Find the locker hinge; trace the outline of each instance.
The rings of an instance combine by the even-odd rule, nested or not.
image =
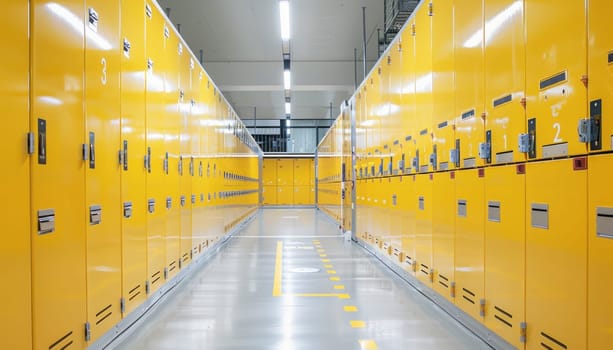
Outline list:
[[[428,14],[429,16],[433,16],[433,4],[431,1],[428,6]]]
[[[182,258],[179,258],[178,263],[179,269],[182,269]]]
[[[146,295],[147,294],[151,293],[150,292],[150,282],[147,280],[145,284]]]
[[[35,139],[34,134],[33,132],[29,132],[27,135],[27,154],[31,155],[34,154],[35,150]]]
[[[167,280],[168,278],[168,270],[165,266],[164,271],[164,279]]]
[[[123,315],[125,312],[125,298],[121,298],[120,301],[120,310]]]
[[[480,313],[479,311],[480,316],[484,317],[485,315],[485,309],[486,301],[485,299],[481,299],[480,302],[480,309],[479,307]]]
[[[526,343],[527,337],[527,323],[525,322],[521,322],[520,325],[520,342],[525,343]]]
[[[91,339],[91,330],[90,323],[88,322],[86,322],[84,326],[85,336],[85,341],[90,341]]]
[[[145,11],[147,17],[151,19],[152,17],[152,9],[150,5],[148,4],[146,4]]]
[[[437,145],[434,145],[433,148],[433,152],[430,156],[430,165],[432,166],[433,170],[437,170]]]
[[[411,34],[412,36],[416,36],[416,26],[417,25],[413,24],[411,26]]]
[[[88,161],[89,159],[89,152],[88,145],[86,144],[82,144],[82,157],[83,161]]]
[[[450,296],[453,298],[455,298],[456,294],[456,284],[455,282],[451,282],[450,285]]]
[[[486,141],[482,143],[479,144],[479,157],[482,159],[486,160],[486,163],[491,163],[491,130],[486,131]]]
[[[417,271],[417,261],[414,260],[412,263],[411,267],[412,271],[412,272],[416,273]]]
[[[95,10],[94,8],[89,8],[88,12],[89,12],[88,24],[90,28],[91,29],[95,32],[99,31],[98,30],[99,15],[98,14]]]
[[[435,273],[434,269],[430,269],[429,277],[430,283],[433,283],[434,281],[434,273]]]

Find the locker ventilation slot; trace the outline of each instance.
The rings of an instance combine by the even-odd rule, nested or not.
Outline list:
[[[446,288],[449,288],[448,283],[449,282],[448,278],[443,275],[439,274],[439,278],[445,281],[445,282],[438,280],[440,281],[438,281],[440,285]]]
[[[506,103],[511,102],[512,100],[512,96],[510,93],[509,95],[499,98],[493,101],[493,106],[494,108]]]
[[[157,272],[151,276],[152,280],[152,284],[154,284],[158,281],[160,280],[161,276],[161,272],[159,271]]]
[[[566,71],[563,71],[551,77],[544,79],[540,81],[540,89],[542,90],[552,86],[561,82],[563,82],[567,80],[567,75]]]
[[[509,313],[502,309],[497,306],[494,306],[494,309],[500,313],[500,314],[501,315],[497,314],[493,316],[499,321],[511,328],[513,327],[511,323],[502,317],[509,318],[507,319],[512,319],[513,315]]]
[[[613,63],[613,51],[612,51],[608,53],[608,62],[609,64]]]
[[[596,228],[598,237],[605,238],[613,239],[613,208],[597,208]]]
[[[170,263],[169,266],[169,271],[171,272],[176,269],[176,261],[174,261]]]
[[[72,345],[73,344],[73,340],[71,338],[73,334],[72,330],[62,337],[52,344],[50,345],[48,349],[51,350],[59,349],[61,350],[66,349]]]
[[[476,295],[472,292],[469,290],[465,288],[462,288],[462,289],[464,293],[465,291],[465,295],[462,296],[463,298],[464,299],[471,303],[471,304],[475,304],[475,302],[473,299]],[[470,298],[466,295],[467,294],[472,298]]]
[[[129,291],[129,295],[128,300],[131,301],[137,297],[141,293],[140,288],[141,290],[141,285],[137,285],[137,286],[133,288],[133,289]]]
[[[541,340],[546,340],[555,344],[556,348],[557,348],[561,349],[565,349],[569,348],[563,343],[547,334],[543,332],[539,333],[544,339]],[[554,348],[550,346],[545,343],[541,342],[541,346],[546,349],[550,349],[553,350]]]
[[[462,114],[461,119],[467,119],[475,116],[475,111],[474,109],[469,111],[468,111]]]
[[[189,258],[189,254],[185,253],[183,256],[183,261],[187,261]]]
[[[430,268],[427,266],[423,264],[420,264],[421,268],[420,271],[425,275],[429,275]]]
[[[96,320],[96,325],[98,325],[103,322],[106,319],[112,315],[112,311],[109,310],[112,308],[112,304],[109,305],[100,311],[96,314],[97,322]]]

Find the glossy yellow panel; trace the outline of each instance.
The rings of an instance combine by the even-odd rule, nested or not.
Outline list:
[[[432,58],[433,110],[432,129],[434,146],[436,150],[435,169],[444,170],[457,168],[455,159],[450,159],[450,152],[456,149],[455,129],[454,70],[453,23],[453,3],[449,1],[433,0],[432,5],[435,13],[432,18]]]
[[[523,161],[527,156],[518,149],[518,138],[520,134],[526,133],[526,111],[522,104],[525,94],[525,50],[524,27],[524,10],[523,1],[511,0],[495,0],[484,2],[485,26],[484,64],[485,74],[485,96],[486,132],[490,132],[491,148],[491,162],[496,164]]]
[[[84,200],[85,196],[85,165],[81,152],[85,139],[83,98],[84,50],[84,26],[84,2],[35,0],[30,2],[31,16],[31,102],[30,128],[36,137],[34,153],[31,157],[31,200],[33,348],[46,349],[59,341],[57,347],[62,348],[71,343],[74,348],[85,348],[84,326],[86,319],[86,225]]]
[[[294,197],[293,188],[292,186],[277,186],[277,204],[280,205],[292,205],[294,200],[293,197]]]
[[[485,180],[485,199],[486,203],[485,232],[485,294],[487,298],[485,313],[485,324],[490,329],[518,348],[522,348],[523,344],[520,339],[521,335],[521,323],[525,321],[524,307],[525,303],[525,185],[524,166],[510,165],[506,166],[488,168]]]
[[[185,44],[180,40],[178,44],[179,62],[179,121],[180,127],[179,131],[180,151],[183,163],[180,178],[180,201],[181,205],[180,234],[180,246],[179,267],[181,268],[188,264],[191,259],[192,223],[192,209],[196,199],[192,191],[192,181],[196,171],[195,162],[192,151],[192,130],[195,128],[192,122],[191,105],[195,98],[193,90],[194,89],[193,72],[195,68],[195,62],[191,57]]]
[[[412,272],[412,266],[408,264],[415,262],[415,233],[416,213],[418,206],[418,200],[415,194],[415,176],[403,176],[402,185],[399,194],[399,208],[401,211],[401,220],[402,224],[400,234],[401,243],[402,263],[403,268]]]
[[[277,205],[277,186],[263,186],[263,204],[266,205]]]
[[[455,256],[456,305],[476,319],[481,321],[481,302],[484,298],[484,227],[485,219],[484,215],[485,207],[484,199],[485,185],[484,178],[480,176],[480,172],[484,171],[484,175],[488,175],[486,169],[471,169],[467,170],[456,171],[456,200],[454,204],[456,217]]]
[[[403,80],[402,72],[403,64],[402,59],[403,51],[403,47],[400,36],[392,45],[389,52],[390,60],[390,74],[388,95],[390,104],[389,107],[389,141],[392,158],[392,173],[399,174],[399,162],[402,158],[401,141],[404,141],[405,134],[405,130],[402,129],[403,125],[403,115],[401,114],[402,94],[403,88],[402,84]]]
[[[296,186],[305,186],[310,184],[310,173],[311,169],[310,168],[312,159],[306,158],[295,158],[293,164],[294,162],[294,172],[293,170],[294,177],[293,184]]]
[[[87,247],[87,319],[91,327],[91,341],[95,341],[121,319],[120,300],[122,296],[121,283],[121,233],[120,168],[117,164],[117,153],[120,148],[120,126],[117,118],[120,114],[120,13],[120,1],[86,0],[86,6],[90,13],[89,22],[85,29],[85,96],[86,136],[89,159],[86,170]],[[97,14],[99,19],[94,20],[91,14]]]
[[[145,1],[122,2],[121,31],[121,38],[127,39],[131,44],[130,55],[121,55],[121,119],[122,165],[121,181],[122,225],[122,295],[125,301],[125,314],[129,313],[146,299],[145,281],[147,280],[147,225],[146,170],[143,166],[143,160],[146,153],[145,130],[145,67],[142,63],[146,61],[144,42],[145,38],[144,26],[145,16]]]
[[[284,158],[278,160],[277,165],[277,186],[292,186],[293,182],[294,174],[294,170],[293,159]]]
[[[309,200],[310,191],[310,187],[308,186],[294,186],[294,190],[293,203],[295,205],[307,205],[311,204]]]
[[[147,148],[146,152],[147,174],[147,238],[148,248],[147,252],[148,268],[148,276],[147,280],[149,294],[155,291],[164,283],[164,274],[166,250],[167,198],[169,184],[167,180],[165,165],[166,158],[165,135],[170,133],[166,120],[170,113],[165,113],[166,105],[165,89],[164,80],[168,67],[164,58],[165,47],[169,41],[165,36],[165,21],[157,7],[152,3],[147,3],[153,10],[152,16],[146,19],[146,53],[150,68],[147,71],[146,82],[147,86],[146,91],[146,136]],[[178,205],[173,197],[173,207]]]
[[[610,15],[613,5],[610,1],[602,0],[588,0],[588,21],[588,74],[589,78],[588,93],[589,109],[587,114],[595,123],[599,129],[589,147],[590,152],[608,151],[613,149],[613,124],[602,121],[601,117],[610,114],[612,102],[613,88],[613,39],[610,33]]]
[[[479,144],[485,141],[484,121],[483,117],[484,109],[483,43],[483,35],[482,0],[467,0],[462,2],[462,6],[455,6],[454,11],[454,38],[455,82],[455,98],[456,136],[460,141],[459,154],[461,167],[470,167],[484,164],[485,160],[479,157]]]
[[[434,274],[433,281],[433,289],[438,292],[447,299],[453,302],[455,293],[454,253],[455,249],[455,228],[456,204],[454,200],[455,196],[455,172],[440,172],[434,174],[433,185],[433,205],[435,209],[432,215],[432,229],[433,235],[432,239],[433,263]]]
[[[416,138],[417,134],[416,113],[415,104],[416,106],[415,81],[415,64],[416,60],[415,51],[415,36],[412,35],[412,25],[415,22],[411,19],[409,25],[400,33],[402,42],[402,66],[400,72],[402,76],[402,91],[400,107],[400,112],[403,116],[401,119],[401,128],[404,134],[400,136],[400,142],[402,145],[402,151],[401,160],[404,155],[404,174],[417,171],[413,166],[413,161],[416,156]]]
[[[613,243],[610,223],[613,204],[613,198],[609,184],[609,170],[613,161],[613,155],[592,156],[589,160],[588,181],[588,201],[588,249],[589,253],[588,268],[588,349],[607,349],[613,340],[613,326],[610,313],[611,308],[610,287],[613,282],[613,277],[609,271],[613,265],[613,258],[611,254]]]
[[[394,256],[394,260],[399,261],[399,255],[402,250],[402,228],[403,222],[402,218],[403,212],[402,208],[403,204],[402,202],[407,200],[404,190],[404,178],[400,175],[395,177],[391,178],[390,189],[391,195],[390,202],[390,236],[389,240],[391,245],[391,251]]]
[[[586,6],[585,1],[572,1],[560,6],[552,6],[548,2],[540,0],[525,0],[526,66],[526,89],[528,128],[530,134],[534,128],[535,154],[529,154],[529,158],[550,158],[559,156],[585,154],[587,150],[587,144],[579,142],[577,127],[579,120],[587,116],[587,89],[582,80],[587,84],[587,61]],[[604,55],[601,60],[607,60]]]
[[[417,164],[414,164],[417,168],[419,172],[425,172],[433,170],[431,158],[434,152],[432,138],[433,138],[432,121],[433,104],[432,83],[433,78],[432,67],[432,49],[431,24],[432,18],[429,14],[427,3],[422,3],[415,14],[415,53],[416,57],[415,66],[415,83],[416,105],[415,123],[416,129],[416,150]]]
[[[415,259],[417,264],[416,269],[416,276],[424,283],[431,285],[432,259],[432,223],[434,207],[433,194],[433,178],[432,174],[419,174],[415,176],[415,195],[413,199],[416,203],[415,228]]]
[[[527,349],[543,349],[541,343],[552,348],[584,349],[587,345],[586,333],[587,267],[587,176],[587,170],[573,170],[577,159],[560,160],[526,164],[526,299]],[[553,176],[558,180],[552,181]]]
[[[4,287],[0,292],[0,299],[10,302],[4,303],[0,325],[0,336],[5,347],[13,349],[28,349],[32,348],[31,317],[31,274],[30,237],[30,179],[29,164],[24,145],[24,137],[30,129],[28,111],[29,85],[28,78],[29,60],[28,19],[28,1],[15,1],[6,4],[0,16],[0,20],[5,30],[12,35],[5,37],[5,45],[11,48],[11,54],[0,55],[0,74],[3,78],[0,84],[0,102],[7,116],[11,116],[11,121],[4,126],[6,132],[2,141],[5,154],[4,165],[12,170],[2,172],[0,176],[0,191],[11,200],[0,202],[0,218],[6,224],[5,231],[11,233],[3,235],[0,247],[0,264],[10,267],[4,270]]]
[[[263,162],[263,185],[268,186],[272,186],[277,184],[277,159],[273,158],[265,158]]]

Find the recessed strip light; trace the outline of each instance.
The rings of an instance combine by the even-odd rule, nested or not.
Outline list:
[[[289,40],[290,38],[290,18],[289,5],[289,1],[285,0],[281,0],[279,4],[280,8],[281,26],[281,36],[283,40]]]
[[[286,102],[285,105],[285,114],[287,115],[291,114],[291,104],[290,102]]]
[[[284,81],[284,88],[285,90],[289,90],[291,87],[291,74],[289,70],[284,70],[284,75],[283,73]]]

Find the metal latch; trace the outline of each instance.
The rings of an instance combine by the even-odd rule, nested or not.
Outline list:
[[[457,208],[457,212],[459,217],[467,217],[467,201],[465,200],[458,200],[457,203],[458,207]]]
[[[195,158],[191,157],[189,166],[190,176],[192,176],[193,177],[195,173],[194,172],[194,159]]]
[[[34,134],[33,132],[29,132],[27,135],[27,154],[31,155],[32,154],[35,152],[35,139]]]
[[[196,195],[192,195],[191,198],[191,203],[194,204],[196,203]]]
[[[457,166],[456,164],[460,163],[459,162],[459,153],[457,149],[451,149],[449,154],[450,162]]]
[[[182,55],[183,51],[183,47],[182,43],[179,43],[178,46],[178,54],[181,55]]]
[[[93,205],[95,206],[90,206],[90,225],[97,225],[101,223],[102,208],[98,205]]]
[[[95,32],[97,32],[98,28],[99,16],[97,12],[96,12],[94,8],[89,8],[89,24],[88,24],[90,28],[91,29]]]
[[[90,341],[91,339],[91,330],[90,323],[88,322],[86,322],[84,327],[85,337],[85,341]]]
[[[151,199],[149,200],[148,201],[148,212],[150,213],[154,213],[155,209],[155,199]]]
[[[416,151],[416,155],[413,159],[412,164],[413,169],[417,169],[418,172],[419,170],[419,150]]]
[[[169,154],[170,153],[166,152],[163,164],[164,173],[167,175],[169,174]]]
[[[125,298],[120,298],[120,310],[122,314],[125,313],[126,309],[125,311]]]
[[[146,4],[146,8],[145,9],[146,15],[148,18],[152,18],[152,9],[149,4]]]
[[[181,196],[180,201],[181,208],[182,207],[184,207],[186,202],[186,200],[185,196]]]
[[[37,214],[38,220],[38,233],[39,235],[51,233],[55,231],[55,209],[47,209],[45,210],[39,210]]]
[[[486,301],[485,299],[481,299],[480,302],[480,316],[484,317],[485,315],[485,311]]]
[[[425,198],[423,196],[419,196],[418,201],[418,209],[421,210],[425,210]]]
[[[170,31],[169,29],[165,24],[164,29],[164,36],[165,38],[169,38],[170,36]]]
[[[153,69],[154,65],[154,61],[152,59],[148,59],[147,62],[147,70],[150,71]]]
[[[531,206],[531,226],[537,228],[548,229],[548,219],[549,209],[547,204],[541,204],[533,203]]]
[[[172,199],[171,197],[167,197],[166,200],[166,209],[171,209],[172,207]]]
[[[123,142],[123,158],[122,156],[123,162],[123,170],[126,171],[128,170],[128,142],[129,141],[125,140]]]
[[[487,142],[484,142],[479,144],[479,156],[482,160],[483,159],[487,160],[491,158],[491,144]]]
[[[578,128],[579,142],[584,143],[591,143],[596,140],[596,136],[598,135],[598,127],[593,119],[590,118],[586,119],[580,119],[578,123]]]
[[[525,343],[526,343],[527,337],[527,323],[525,322],[521,322],[520,325],[520,342]]]
[[[183,174],[183,158],[181,155],[179,158],[178,167],[178,171],[180,176],[184,175]]]
[[[437,170],[437,147],[435,144],[433,147],[433,153],[430,155],[429,160],[431,167],[432,165],[433,170]]]
[[[123,47],[123,52],[125,57],[130,58],[130,53],[131,45],[128,39],[126,38],[124,38]]]
[[[392,205],[395,206],[397,205],[397,196],[398,195],[394,194],[392,196]]]
[[[531,144],[530,139],[530,135],[526,133],[524,134],[520,134],[518,138],[518,144],[519,152],[523,153],[527,153],[530,152],[530,146]]]
[[[132,202],[125,202],[123,205],[123,214],[124,218],[130,218],[132,215],[132,209],[133,207]]]

